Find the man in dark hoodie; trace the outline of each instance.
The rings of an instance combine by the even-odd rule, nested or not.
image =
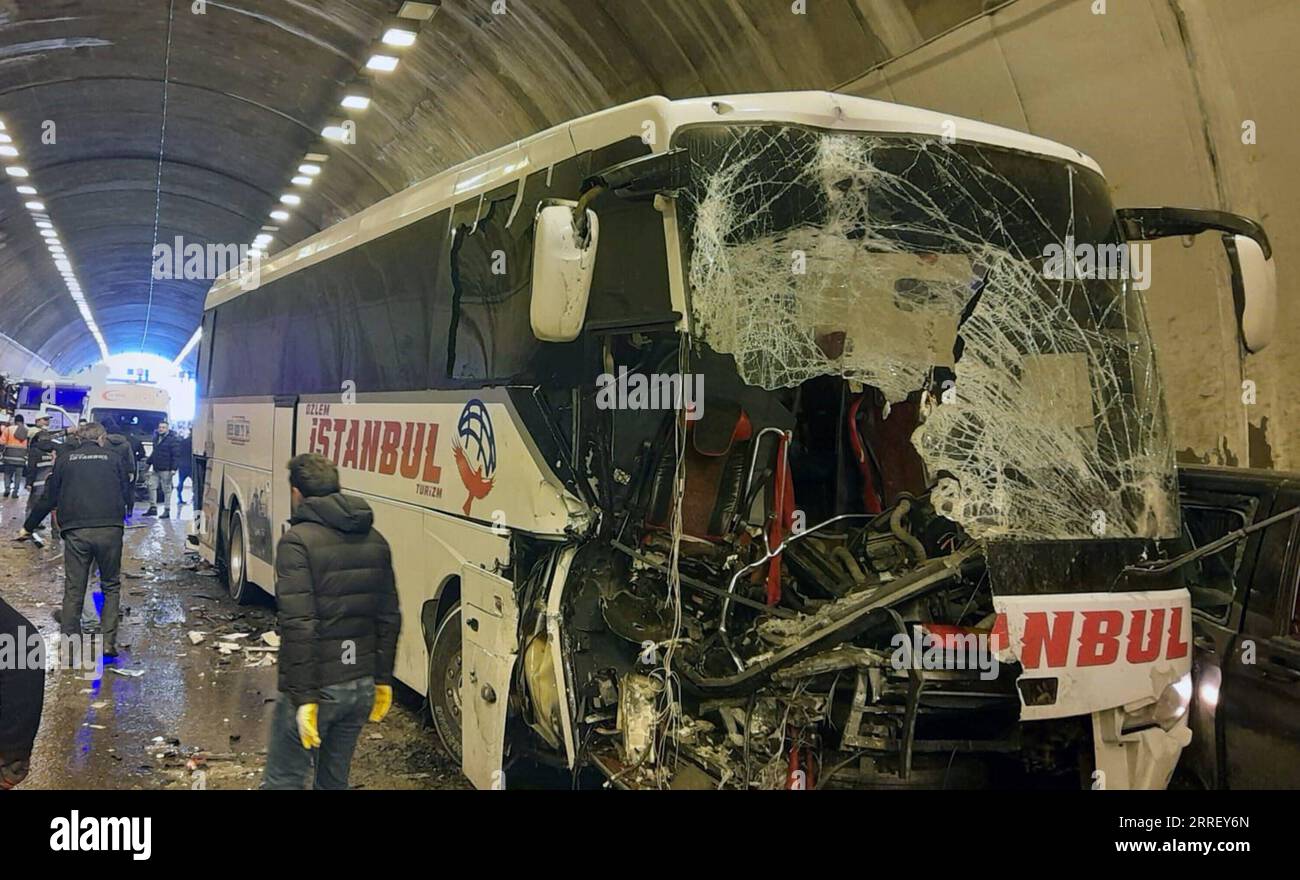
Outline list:
[[[27,776],[32,748],[41,719],[45,680],[43,647],[35,657],[39,662],[27,662],[34,658],[30,647],[32,640],[41,638],[38,629],[20,613],[0,599],[0,637],[9,641],[14,646],[10,657],[24,661],[0,664],[0,790],[12,789]]]
[[[125,514],[129,519],[134,507],[134,486],[136,479],[136,463],[137,457],[143,457],[143,447],[138,440],[133,440],[121,432],[120,428],[114,418],[110,416],[101,422],[106,432],[106,440],[109,448],[122,458],[123,465],[132,483],[132,491],[125,510]]]
[[[291,526],[276,546],[276,592],[281,638],[278,672],[280,694],[273,713],[263,789],[346,789],[353,751],[366,721],[378,722],[387,714],[392,702],[392,674],[401,619],[389,544],[373,526],[373,512],[364,500],[340,493],[338,470],[330,460],[315,454],[302,454],[289,461],[292,511]]]
[[[123,467],[121,456],[109,448],[103,426],[88,422],[77,429],[78,446],[59,452],[44,493],[27,518],[19,537],[27,537],[53,509],[57,509],[57,519],[64,545],[65,588],[61,612],[55,614],[64,635],[81,635],[80,618],[91,567],[98,564],[104,600],[102,623],[105,656],[115,657],[120,597],[120,569],[123,534],[123,512],[133,487]]]

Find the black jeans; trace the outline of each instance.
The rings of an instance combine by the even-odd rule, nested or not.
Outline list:
[[[63,600],[61,630],[62,634],[80,634],[80,618],[92,562],[98,565],[104,601],[101,624],[106,651],[116,646],[120,598],[120,570],[124,529],[118,526],[71,529],[63,532],[64,548],[65,590]]]

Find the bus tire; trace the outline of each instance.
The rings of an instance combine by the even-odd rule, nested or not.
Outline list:
[[[456,602],[439,623],[429,649],[429,662],[427,688],[427,699],[432,722],[445,749],[458,766],[462,760],[462,711],[460,695],[462,668],[462,641],[460,603]]]
[[[241,513],[238,508],[231,511],[226,537],[223,568],[225,581],[231,598],[239,605],[248,605],[251,601],[252,589],[247,580],[247,551]]]

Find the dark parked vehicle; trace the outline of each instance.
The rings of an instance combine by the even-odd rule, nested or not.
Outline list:
[[[1194,691],[1190,719],[1193,739],[1181,758],[1180,775],[1186,781],[1209,788],[1300,788],[1300,610],[1297,606],[1297,584],[1300,579],[1300,516],[1285,517],[1186,567],[1193,608],[1194,655],[1193,668]],[[1233,532],[1300,506],[1300,473],[1196,466],[1179,468],[1184,537],[1198,548]]]

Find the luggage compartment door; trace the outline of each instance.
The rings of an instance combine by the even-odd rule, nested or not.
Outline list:
[[[512,678],[518,651],[518,612],[512,582],[475,566],[462,566],[462,599],[461,612],[463,665],[461,682],[463,763],[463,773],[479,789],[505,788],[503,769],[505,725]]]

